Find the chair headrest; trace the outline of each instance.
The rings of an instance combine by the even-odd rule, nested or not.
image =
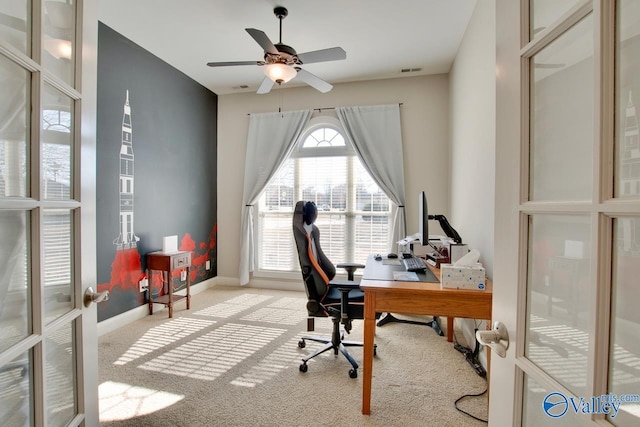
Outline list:
[[[311,201],[309,201],[304,204],[303,211],[303,219],[305,224],[310,225],[314,223],[317,217],[317,208],[315,203]]]

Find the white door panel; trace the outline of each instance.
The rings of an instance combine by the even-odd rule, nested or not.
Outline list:
[[[83,291],[96,283],[95,262],[95,166],[95,146],[97,21],[96,0],[59,0],[45,1],[14,0],[0,3],[0,192],[0,391],[0,425],[29,426],[98,425],[96,308],[83,306]]]
[[[493,319],[505,323],[512,341],[505,358],[492,357],[490,373],[490,426],[604,425],[633,426],[640,424],[640,315],[638,310],[640,259],[640,144],[635,106],[640,100],[640,4],[632,0],[557,1],[537,0],[497,0],[496,225]]]

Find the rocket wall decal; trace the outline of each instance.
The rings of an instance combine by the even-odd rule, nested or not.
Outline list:
[[[132,145],[132,132],[131,109],[129,102],[129,92],[127,89],[122,124],[122,140],[119,158],[120,162],[119,185],[119,213],[120,231],[119,235],[113,242],[117,249],[126,249],[135,248],[139,239],[134,232],[134,157]]]

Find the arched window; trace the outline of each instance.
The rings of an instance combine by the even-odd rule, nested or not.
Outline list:
[[[334,117],[322,116],[311,120],[292,154],[266,188],[259,201],[256,231],[258,270],[299,271],[298,257],[292,233],[292,217],[294,206],[298,200],[315,201],[319,211],[316,224],[320,230],[322,249],[333,262],[365,262],[369,254],[387,252],[391,224],[389,199],[373,181],[345,137],[339,121]]]

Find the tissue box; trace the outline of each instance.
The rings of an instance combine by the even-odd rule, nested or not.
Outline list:
[[[486,286],[486,276],[484,267],[480,263],[470,266],[458,266],[450,264],[441,264],[441,287],[444,288],[485,290]]]

